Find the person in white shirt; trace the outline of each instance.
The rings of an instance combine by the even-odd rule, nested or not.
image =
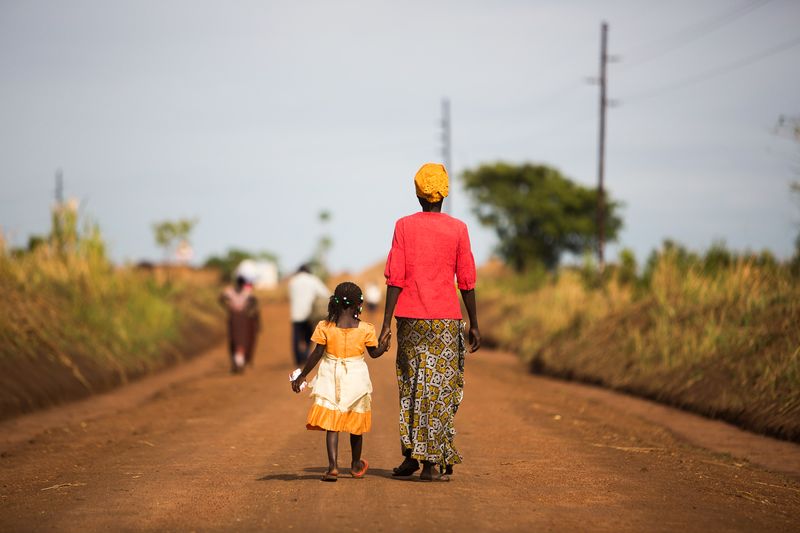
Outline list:
[[[304,365],[308,357],[313,329],[311,319],[314,303],[317,298],[329,299],[330,291],[319,278],[310,273],[309,267],[304,264],[299,268],[297,273],[289,280],[288,287],[290,307],[290,314],[292,323],[293,351],[296,364],[300,366]]]

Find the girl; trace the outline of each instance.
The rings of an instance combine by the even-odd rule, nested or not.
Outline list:
[[[336,481],[338,477],[338,432],[349,432],[352,453],[351,474],[354,478],[362,478],[368,469],[368,461],[361,458],[363,434],[369,431],[371,424],[371,398],[372,386],[364,356],[366,350],[373,359],[379,357],[388,350],[390,340],[388,336],[379,346],[374,325],[359,320],[363,299],[362,291],[355,283],[345,282],[337,286],[329,302],[327,319],[319,322],[311,338],[316,345],[299,376],[291,382],[293,391],[298,393],[306,377],[321,360],[311,395],[314,401],[308,415],[306,427],[310,430],[325,430],[329,466],[322,478],[323,481]]]

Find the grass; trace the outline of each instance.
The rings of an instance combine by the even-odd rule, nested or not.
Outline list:
[[[524,276],[515,275],[496,263],[484,269],[480,291],[482,326],[488,341],[521,354],[536,372],[594,383],[643,396],[739,424],[748,429],[800,442],[800,284],[789,268],[762,256],[730,256],[721,262],[710,261],[711,249],[705,258],[685,254],[680,248],[668,247],[653,257],[641,278],[620,275],[620,269],[611,268],[602,284],[594,283],[584,270],[564,269],[532,286]]]
[[[105,259],[102,248],[92,247],[90,242],[80,241],[66,253],[51,245],[42,245],[29,252],[14,254],[0,253],[0,362],[0,418],[105,390],[166,366],[206,347],[221,337],[223,321],[216,300],[217,288],[185,276],[166,282],[161,281],[150,271],[114,267]]]

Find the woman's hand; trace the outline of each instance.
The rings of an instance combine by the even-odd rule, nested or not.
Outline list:
[[[378,347],[381,354],[382,354],[389,350],[391,346],[391,331],[387,330],[385,336],[383,332],[382,332]]]
[[[389,349],[391,345],[391,328],[384,325],[379,336],[379,344],[378,342],[379,347],[385,346],[385,351]]]
[[[474,353],[480,348],[481,344],[481,335],[478,326],[470,326],[468,333],[468,337],[470,348],[470,353]]]

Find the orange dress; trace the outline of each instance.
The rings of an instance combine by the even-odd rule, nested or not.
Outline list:
[[[310,340],[326,347],[324,356],[320,361],[316,377],[311,384],[313,403],[308,415],[306,427],[311,430],[321,430],[362,434],[368,432],[371,427],[371,399],[372,387],[364,354],[367,346],[374,347],[378,345],[377,336],[373,325],[362,321],[356,328],[339,328],[334,323],[320,321]]]

